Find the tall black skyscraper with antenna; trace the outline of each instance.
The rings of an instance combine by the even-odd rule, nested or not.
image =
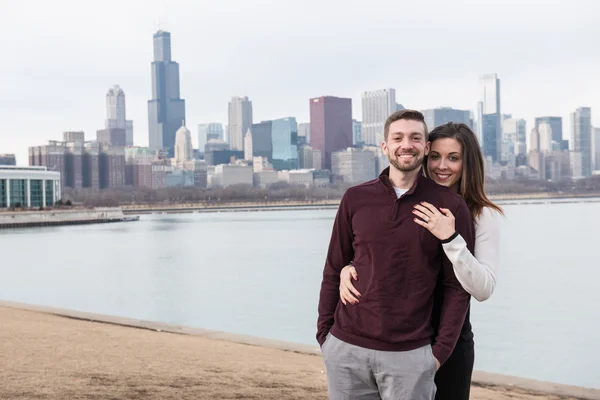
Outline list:
[[[159,30],[154,35],[154,60],[151,65],[152,93],[152,99],[148,101],[148,115],[149,147],[156,150],[167,150],[171,158],[174,154],[175,134],[185,120],[185,100],[180,98],[179,64],[171,59],[171,36],[169,32]]]

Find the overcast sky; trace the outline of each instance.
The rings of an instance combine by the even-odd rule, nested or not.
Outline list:
[[[478,76],[496,71],[501,79],[502,111],[528,120],[528,132],[536,115],[562,115],[565,138],[570,138],[569,113],[579,106],[591,106],[593,123],[600,127],[600,2],[596,0],[422,0],[416,1],[350,0],[52,0],[0,0],[0,153],[17,153],[18,164],[27,164],[27,146],[44,144],[50,139],[61,139],[63,130],[84,130],[90,140],[104,124],[106,90],[118,83],[126,93],[127,117],[134,120],[134,138],[136,145],[147,145],[147,101],[151,96],[150,64],[152,60],[152,35],[159,27],[172,33],[172,58],[180,63],[181,91],[186,103],[187,122],[196,147],[198,122],[227,122],[227,102],[232,95],[249,96],[253,102],[255,121],[294,115],[300,123],[309,120],[309,97],[332,95],[352,98],[354,118],[361,119],[360,91],[390,87],[397,89],[397,101],[408,108],[422,109],[443,106],[475,110]]]

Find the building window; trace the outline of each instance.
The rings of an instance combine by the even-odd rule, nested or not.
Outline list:
[[[27,200],[27,181],[23,179],[10,179],[10,202],[11,206],[16,207],[28,207]]]
[[[0,180],[0,208],[6,208],[8,204],[7,203],[7,189],[6,180]]]
[[[54,204],[54,181],[50,180],[45,181],[46,201],[46,206],[53,206]]]
[[[42,180],[30,180],[30,207],[34,208],[38,208],[43,206],[43,185]]]
[[[54,197],[55,201],[61,200],[62,195],[61,190],[60,184],[60,180],[56,180],[55,182],[54,180]]]

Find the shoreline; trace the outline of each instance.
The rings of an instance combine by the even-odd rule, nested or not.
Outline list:
[[[94,208],[81,208],[38,210],[10,211],[4,211],[0,212],[0,229],[9,229],[58,226],[124,222],[137,220],[140,217],[127,217],[120,207],[98,207]]]
[[[313,346],[250,336],[162,323],[79,311],[0,300],[0,307],[50,315],[76,320],[148,331],[160,332],[195,337],[224,342],[241,344],[261,348],[320,357],[320,351],[317,345]],[[532,394],[541,394],[563,398],[590,400],[600,399],[600,389],[587,388],[491,373],[479,371],[475,371],[473,375],[473,387],[489,388],[501,390],[517,390]]]
[[[151,204],[145,205],[139,204],[121,205],[124,215],[164,214],[204,213],[225,212],[281,211],[288,210],[318,210],[337,209],[340,199],[330,199],[328,200],[312,200],[298,201],[294,200],[282,201],[263,201],[251,202],[247,201],[237,202],[168,204],[164,205]],[[537,194],[509,195],[491,195],[489,199],[501,205],[559,203],[582,202],[600,202],[600,194],[584,194],[558,195],[551,193],[541,193]]]

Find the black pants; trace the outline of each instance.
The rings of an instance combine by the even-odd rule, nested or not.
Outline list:
[[[436,374],[435,381],[437,388],[435,400],[468,400],[470,395],[471,379],[474,363],[475,354],[473,340],[465,340],[460,338],[457,343],[455,348],[449,359],[443,364]]]

